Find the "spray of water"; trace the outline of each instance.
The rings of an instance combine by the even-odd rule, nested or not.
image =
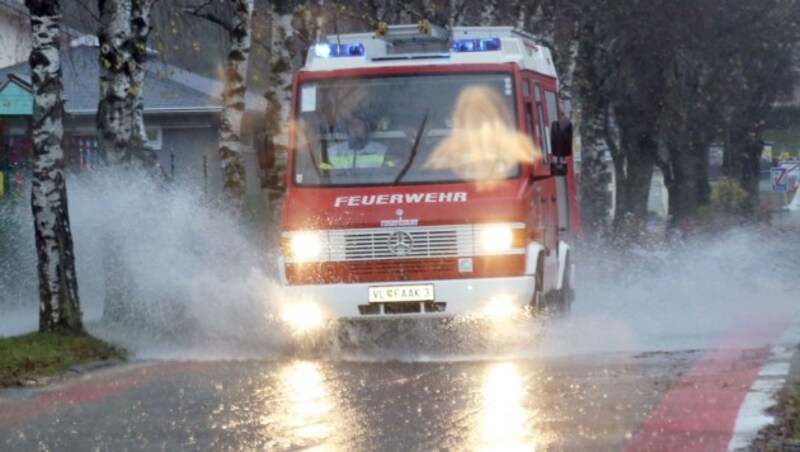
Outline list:
[[[762,347],[770,336],[763,331],[783,331],[798,320],[800,292],[800,243],[796,240],[797,232],[740,228],[712,237],[695,238],[673,243],[621,250],[602,245],[584,245],[577,253],[577,298],[570,315],[564,317],[522,318],[498,328],[483,322],[460,322],[437,329],[420,329],[387,339],[381,334],[362,340],[361,346],[341,354],[344,359],[375,361],[389,359],[405,361],[465,361],[493,359],[521,359],[546,356],[588,355],[602,353],[632,353],[706,349],[710,347]],[[800,217],[790,221],[800,226]]]
[[[96,174],[70,179],[70,208],[84,318],[90,332],[129,348],[137,357],[170,359],[266,357],[309,351],[324,358],[367,360],[461,360],[661,350],[702,349],[758,321],[779,328],[797,316],[800,246],[790,233],[774,235],[744,230],[732,231],[713,238],[635,250],[611,250],[606,247],[582,247],[578,255],[577,300],[569,317],[553,319],[522,319],[499,328],[476,320],[459,320],[444,325],[407,323],[394,327],[373,326],[365,329],[348,325],[325,332],[324,337],[300,344],[279,326],[274,313],[280,297],[275,272],[276,255],[261,229],[243,226],[224,211],[208,202],[201,190],[189,185],[156,183],[140,174]],[[13,334],[37,328],[36,278],[32,226],[28,205],[22,202],[0,204],[0,298],[0,334]],[[108,268],[121,269],[124,309],[117,318],[103,318],[104,304],[114,275]]]
[[[271,293],[276,287],[273,275],[275,258],[268,251],[264,232],[254,227],[244,227],[228,213],[209,202],[200,188],[188,185],[158,183],[142,174],[120,172],[82,175],[69,180],[69,203],[84,321],[91,332],[132,349],[138,356],[191,357],[194,353],[206,356],[225,356],[230,348],[247,344],[268,355],[275,343],[269,323]],[[11,334],[35,328],[37,320],[35,257],[31,217],[24,203],[18,203],[3,212],[3,230],[13,248],[5,248],[0,293],[12,295],[0,305],[4,312],[0,333]],[[112,318],[104,317],[104,304],[110,292],[122,295],[123,310]]]
[[[762,346],[754,331],[766,328],[783,329],[798,318],[800,290],[798,275],[800,265],[800,246],[795,233],[778,233],[773,230],[736,229],[711,237],[698,238],[675,244],[621,252],[602,248],[584,250],[578,280],[578,301],[569,320],[552,325],[539,349],[542,354],[578,354],[627,351],[660,351],[700,349],[717,346]]]
[[[36,271],[33,224],[28,200],[21,196],[7,194],[0,202],[0,334],[17,334],[33,330],[38,327],[38,317],[36,317],[38,287]]]

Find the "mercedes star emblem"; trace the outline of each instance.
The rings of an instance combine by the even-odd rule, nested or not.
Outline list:
[[[402,231],[397,231],[392,233],[388,236],[387,243],[388,249],[394,254],[398,256],[404,256],[411,253],[413,246],[413,238],[409,233]]]

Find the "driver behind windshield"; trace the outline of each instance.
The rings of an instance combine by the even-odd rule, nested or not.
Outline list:
[[[387,146],[372,139],[370,132],[370,125],[361,115],[355,114],[347,118],[345,122],[347,136],[346,140],[336,142],[328,148],[328,162],[320,165],[322,169],[374,168],[384,166],[384,160],[387,150]]]

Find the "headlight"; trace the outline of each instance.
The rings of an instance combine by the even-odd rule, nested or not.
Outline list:
[[[481,243],[484,251],[504,251],[508,250],[512,247],[513,237],[512,229],[507,226],[490,226],[483,229],[481,236]]]
[[[285,251],[288,257],[297,262],[306,262],[318,260],[322,253],[322,239],[320,234],[315,232],[299,232],[288,237]]]
[[[500,295],[492,298],[484,308],[484,315],[493,320],[500,321],[509,319],[519,312],[519,307],[514,302],[514,300],[511,296]]]
[[[294,331],[299,333],[306,332],[319,328],[323,323],[323,317],[321,309],[317,304],[310,302],[298,302],[289,305],[284,309],[281,316],[282,320],[288,324]]]

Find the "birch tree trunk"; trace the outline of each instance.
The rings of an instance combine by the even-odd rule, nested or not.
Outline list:
[[[296,65],[302,65],[301,56],[294,58],[290,50],[290,40],[295,32],[292,24],[293,14],[280,15],[273,11],[272,24],[272,31],[270,75],[270,83],[266,95],[268,102],[267,122],[268,132],[273,143],[282,150],[287,149],[288,141],[287,127],[289,120],[289,116],[291,101],[291,91],[292,75]],[[307,46],[303,42],[303,47]]]
[[[231,46],[227,58],[224,74],[223,109],[221,117],[219,146],[218,151],[223,172],[224,188],[224,193],[228,200],[238,212],[241,208],[246,188],[246,179],[244,161],[241,148],[240,136],[242,120],[245,108],[246,79],[248,62],[251,44],[251,23],[254,4],[254,0],[231,0],[233,8],[233,18],[230,31]]]
[[[483,2],[483,7],[481,11],[480,18],[480,26],[487,26],[494,25],[495,16],[497,7],[496,2],[492,0],[487,0]]]
[[[132,67],[129,93],[132,112],[132,123],[131,150],[147,169],[157,168],[157,157],[154,150],[148,146],[148,142],[145,125],[143,95],[145,72],[145,67],[147,56],[147,40],[152,29],[150,13],[156,0],[132,0],[131,19],[130,23],[132,44],[131,55]]]
[[[100,96],[96,120],[99,144],[108,165],[131,164],[138,163],[150,170],[155,177],[164,175],[155,171],[158,165],[154,150],[148,148],[144,117],[143,96],[147,42],[150,31],[150,13],[155,0],[98,0],[98,7],[101,14],[101,26],[98,32],[100,72]],[[104,240],[103,254],[106,292],[104,303],[104,317],[108,320],[120,321],[131,313],[133,292],[126,268],[119,251],[119,237],[107,236]]]
[[[98,34],[100,49],[100,99],[97,112],[97,122],[99,145],[106,158],[108,164],[116,164],[130,160],[130,145],[133,128],[133,110],[130,103],[132,64],[131,15],[132,7],[131,0],[98,0],[98,5],[101,16],[101,24]]]
[[[519,30],[526,30],[526,26],[528,21],[528,11],[530,6],[529,2],[521,0],[512,0],[508,5],[513,16],[509,19],[513,19],[514,27]]]
[[[321,41],[325,39],[324,29],[325,25],[325,14],[324,16],[325,8],[325,0],[317,0],[317,15],[315,21],[315,37],[317,42]]]
[[[190,8],[183,10],[188,14],[203,18],[225,29],[229,33],[230,45],[223,72],[222,112],[220,118],[218,152],[223,175],[223,195],[234,211],[241,211],[246,190],[246,174],[241,145],[241,130],[246,104],[246,89],[247,73],[252,37],[252,30],[251,26],[254,8],[254,0],[229,0],[231,11],[231,21],[223,19],[212,11],[205,10],[213,2],[207,2],[195,8]]]
[[[265,188],[273,220],[279,220],[280,207],[283,191],[282,182],[282,175],[286,166],[286,150],[288,146],[288,128],[290,116],[292,74],[296,68],[302,65],[302,52],[298,49],[307,47],[306,43],[298,45],[293,26],[293,14],[281,14],[273,10],[271,20],[272,24],[271,37],[270,82],[265,95],[267,100],[265,145],[274,151],[275,159],[271,167],[262,166],[264,181],[262,185]]]
[[[455,27],[461,25],[464,15],[466,4],[465,0],[450,0],[449,3],[448,21],[447,25],[449,30],[451,30]]]
[[[596,240],[602,240],[610,235],[609,227],[612,205],[612,194],[609,188],[611,177],[608,166],[603,158],[608,146],[603,139],[603,121],[600,117],[601,113],[596,113],[592,116],[583,118],[581,103],[576,103],[573,112],[581,118],[576,124],[580,126],[575,136],[580,140],[581,157],[580,176],[580,185],[579,183],[582,227],[585,234]],[[610,114],[606,108],[605,115]]]
[[[83,332],[71,232],[68,211],[66,184],[64,176],[64,154],[61,144],[63,133],[62,119],[63,109],[60,56],[58,42],[61,17],[59,0],[26,0],[32,31],[32,47],[30,58],[32,85],[34,93],[33,121],[33,175],[31,204],[34,220],[38,265],[40,304],[39,330],[78,334]]]

